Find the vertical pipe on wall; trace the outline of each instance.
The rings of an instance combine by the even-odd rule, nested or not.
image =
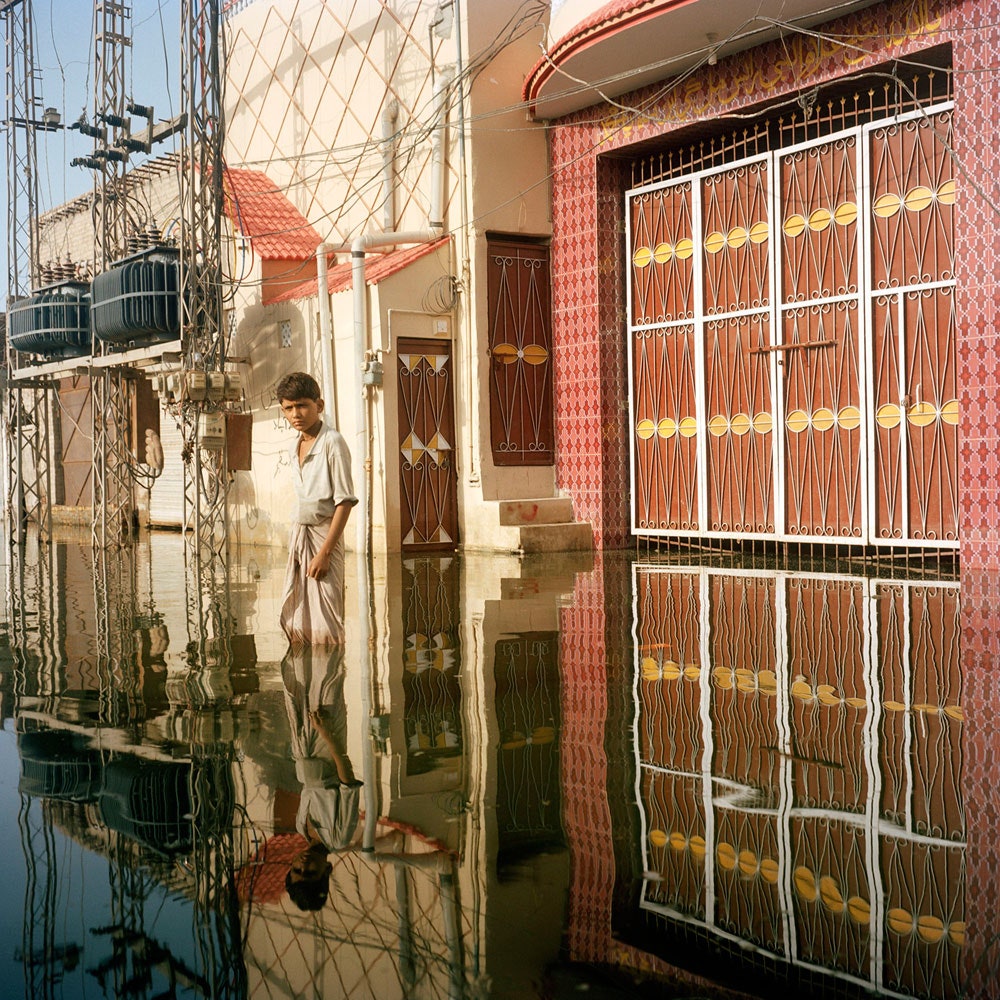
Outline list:
[[[322,243],[316,249],[317,271],[317,289],[319,313],[319,343],[321,358],[323,386],[323,397],[326,403],[327,412],[331,413],[333,425],[339,429],[340,425],[340,415],[337,403],[333,355],[332,321],[328,280],[328,256],[332,251],[330,244]]]

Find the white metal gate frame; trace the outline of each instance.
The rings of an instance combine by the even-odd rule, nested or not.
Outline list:
[[[955,102],[947,101],[913,112],[882,118],[812,140],[625,191],[626,259],[631,262],[633,250],[632,217],[627,208],[634,197],[690,183],[691,189],[692,234],[702,233],[702,179],[755,163],[767,162],[767,199],[771,236],[768,249],[770,305],[710,316],[715,321],[738,317],[764,316],[770,318],[773,344],[781,344],[784,313],[801,307],[851,302],[857,305],[859,359],[862,369],[858,387],[861,421],[862,533],[860,537],[790,534],[785,526],[784,433],[784,386],[777,352],[770,354],[769,371],[773,424],[772,473],[774,488],[775,533],[637,527],[634,503],[630,507],[631,533],[647,537],[767,539],[803,543],[958,549],[959,540],[877,537],[875,521],[875,441],[871,432],[874,416],[870,401],[875,398],[871,325],[874,299],[895,296],[898,323],[900,375],[905,373],[905,331],[902,312],[906,293],[956,286],[955,279],[873,290],[868,262],[872,243],[870,203],[871,179],[871,161],[866,140],[870,132],[895,124],[924,119],[952,110]],[[858,293],[791,303],[781,302],[779,241],[775,224],[780,218],[779,179],[781,160],[802,150],[832,143],[855,136],[856,175],[859,179],[858,272]],[[703,310],[703,244],[696,242],[693,260],[694,317],[660,323],[632,324],[632,280],[625,281],[628,342],[628,408],[630,429],[634,431],[637,419],[634,392],[634,333],[645,330],[693,327],[695,331],[696,433],[699,525],[708,524],[708,435],[706,400],[705,316]],[[907,421],[900,422],[901,476],[907,478]],[[636,495],[635,444],[630,446],[629,473],[630,498]],[[908,524],[908,492],[903,489],[903,523]],[[900,399],[906,394],[905,386],[899,386]]]

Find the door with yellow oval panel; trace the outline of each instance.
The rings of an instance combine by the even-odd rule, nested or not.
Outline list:
[[[489,314],[490,381],[489,385],[491,442],[493,462],[499,466],[526,466],[551,465],[554,461],[554,423],[552,389],[551,301],[549,252],[547,246],[526,240],[490,238],[488,242],[487,290]]]
[[[929,544],[958,545],[958,400],[954,279],[954,216],[957,187],[953,172],[951,113],[943,112],[928,118],[882,126],[871,131],[871,326],[873,386],[873,540],[879,542],[908,541]]]
[[[640,536],[768,538],[843,544],[954,547],[958,546],[957,429],[952,162],[938,136],[950,134],[950,109],[861,126],[815,141],[629,192],[627,220],[630,260],[628,303],[632,446],[632,529]]]
[[[859,162],[858,135],[851,135],[781,155],[779,162],[780,339],[776,351],[783,398],[782,444],[783,452],[782,485],[785,534],[794,538],[863,541],[865,530],[865,502],[861,420],[863,359],[859,314],[860,246],[858,216]]]

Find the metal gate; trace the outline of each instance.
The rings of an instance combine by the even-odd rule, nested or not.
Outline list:
[[[553,465],[555,452],[553,404],[550,269],[548,247],[535,243],[491,238],[488,243],[487,279],[489,312],[490,392],[490,422],[492,457],[497,466]]]
[[[451,345],[447,341],[400,338],[397,349],[398,369],[398,429],[400,445],[400,515],[403,552],[415,552],[454,549],[458,542],[457,481],[453,459],[455,435],[451,356]]]
[[[950,102],[922,112],[852,127],[818,139],[631,190],[626,195],[630,277],[628,288],[633,532],[647,536],[769,538],[812,542],[958,548],[956,328],[954,309],[953,173]]]

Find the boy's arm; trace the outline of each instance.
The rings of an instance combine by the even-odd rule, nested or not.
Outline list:
[[[309,578],[319,579],[325,576],[329,567],[330,556],[342,535],[354,504],[345,502],[335,507],[328,531],[323,543],[315,556],[311,559],[306,572]]]

